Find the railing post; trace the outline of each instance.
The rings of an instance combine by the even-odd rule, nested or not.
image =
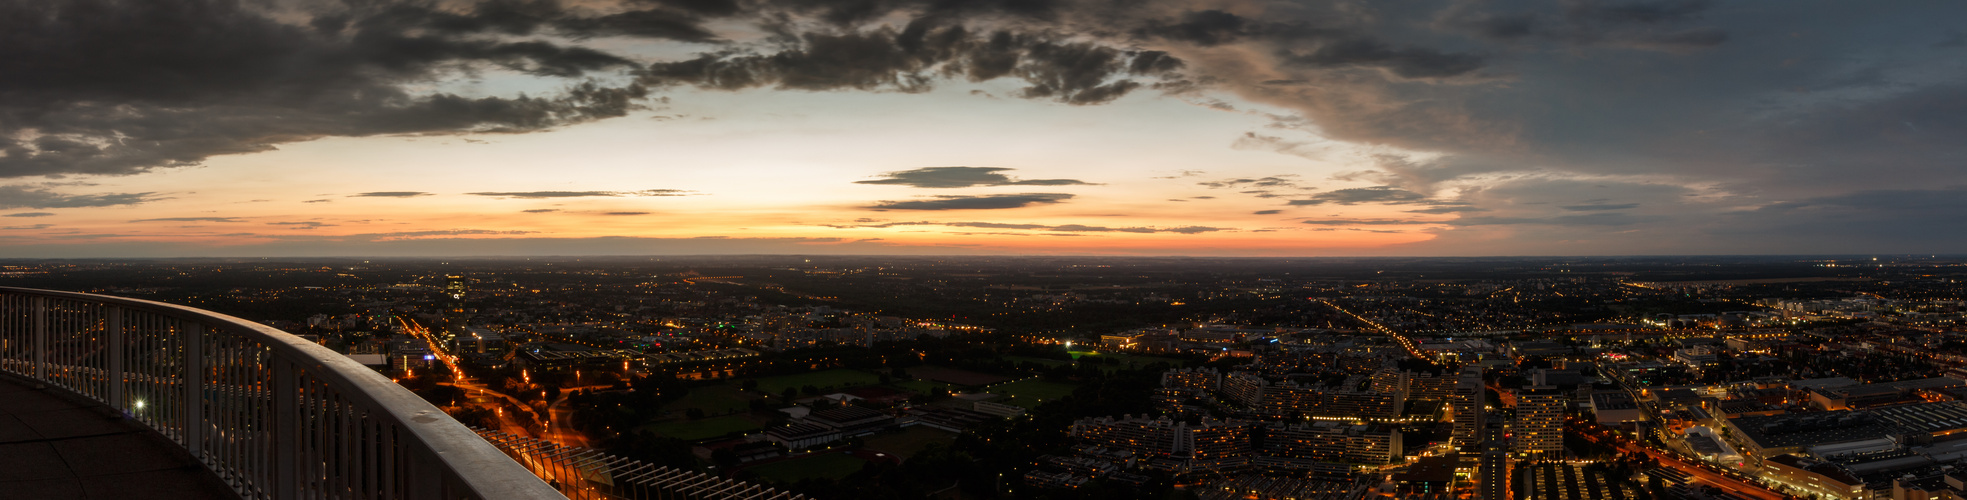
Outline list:
[[[124,310],[119,307],[106,307],[108,316],[105,323],[105,353],[107,357],[105,379],[108,403],[121,414],[128,415],[128,403],[125,393],[125,362],[126,350],[124,336]]]
[[[298,391],[292,362],[278,357],[271,357],[273,380],[271,385],[273,410],[270,415],[271,445],[268,456],[274,477],[272,498],[301,498],[298,482],[298,471],[301,464],[297,417]]]
[[[33,375],[37,382],[43,382],[47,381],[46,370],[47,336],[47,298],[38,296],[32,298],[30,311],[31,321]]]
[[[187,451],[202,463],[205,459],[202,454],[204,437],[203,370],[204,365],[203,346],[204,327],[200,323],[189,322],[181,328],[183,355],[183,372],[181,382],[181,401],[183,434]]]
[[[436,465],[439,462],[434,451],[430,450],[427,443],[413,443],[408,453],[407,474],[405,478],[405,489],[406,497],[420,499],[443,498],[451,480],[450,475],[457,473]]]

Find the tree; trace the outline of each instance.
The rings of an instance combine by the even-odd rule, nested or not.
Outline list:
[[[697,408],[688,408],[685,413],[688,419],[693,420],[698,420],[704,418],[705,414],[704,410]]]
[[[783,390],[781,395],[788,403],[797,398],[798,394],[798,390],[792,387],[788,387]]]
[[[719,448],[711,453],[711,457],[712,461],[722,467],[729,468],[738,464],[738,458],[735,452],[728,448]]]
[[[757,390],[759,383],[754,379],[747,379],[742,382],[741,386],[744,390],[748,391]]]

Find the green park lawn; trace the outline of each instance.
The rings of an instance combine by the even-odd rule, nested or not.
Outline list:
[[[845,453],[826,453],[813,456],[777,462],[747,469],[763,479],[785,483],[795,482],[802,479],[812,478],[841,479],[861,470],[866,462]]]

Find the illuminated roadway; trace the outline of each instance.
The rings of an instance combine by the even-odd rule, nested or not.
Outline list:
[[[1622,451],[1643,453],[1657,460],[1665,467],[1676,469],[1687,473],[1693,477],[1728,491],[1765,500],[1782,500],[1790,497],[1770,490],[1764,487],[1726,476],[1703,465],[1682,460],[1677,454],[1664,452],[1649,446],[1640,445],[1631,440],[1617,440],[1616,447]],[[1608,377],[1618,383],[1628,395],[1639,407],[1647,420],[1657,422],[1659,411],[1652,400],[1642,399],[1638,393],[1628,382],[1625,377],[1614,376]],[[1600,373],[1611,373],[1601,362],[1599,366]],[[1585,439],[1598,440],[1588,434],[1584,434]]]
[[[562,391],[561,395],[549,404],[545,416],[523,401],[470,379],[457,364],[455,356],[444,349],[443,344],[431,336],[429,330],[413,321],[399,316],[397,320],[409,334],[425,341],[430,347],[435,356],[451,370],[453,382],[439,382],[439,385],[451,386],[478,394],[497,397],[526,412],[534,423],[529,425],[518,420],[515,415],[503,412],[503,405],[493,405],[503,431],[511,434],[535,437],[567,446],[590,446],[590,440],[580,432],[560,425],[569,418],[571,410],[559,407],[572,390],[605,388],[609,386],[597,386],[579,387]]]
[[[1412,340],[1377,322],[1368,319],[1323,299],[1316,299],[1321,303],[1351,317],[1360,322],[1370,326],[1374,329],[1387,335],[1405,348],[1409,354],[1418,359],[1433,362],[1422,354]]]

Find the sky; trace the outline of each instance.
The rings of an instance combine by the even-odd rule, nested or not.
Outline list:
[[[0,3],[0,242],[0,258],[806,254],[1357,256],[1961,253],[1967,242],[1967,3],[1954,1],[1450,0],[1434,1],[976,0],[53,0]]]

